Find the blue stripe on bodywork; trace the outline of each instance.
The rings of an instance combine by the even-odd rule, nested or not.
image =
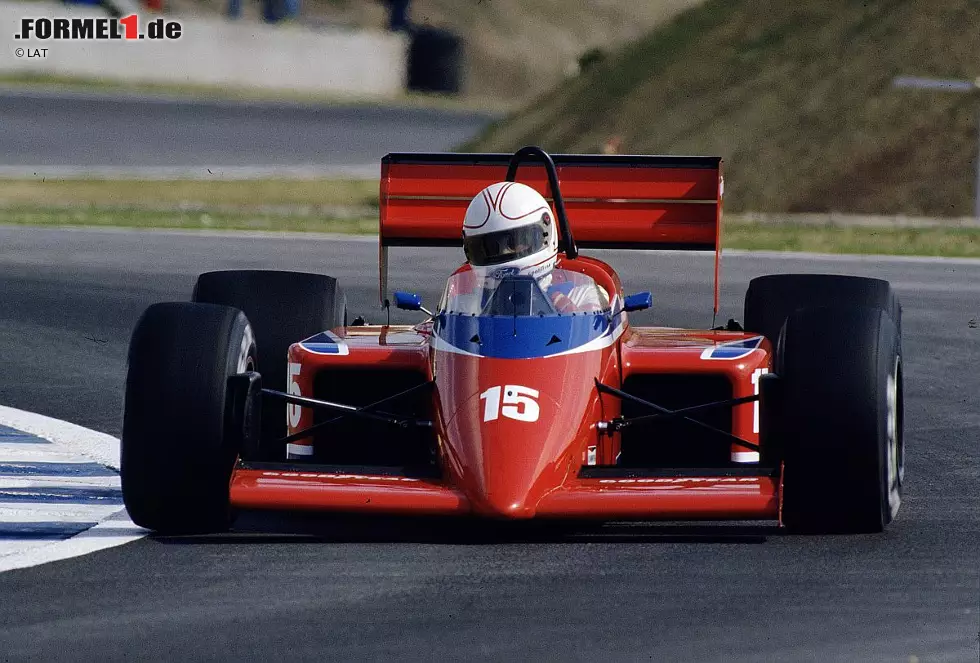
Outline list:
[[[47,462],[0,462],[0,475],[7,476],[55,476],[78,477],[92,477],[117,476],[117,472],[97,463],[69,463]]]
[[[730,360],[739,359],[748,355],[759,347],[763,340],[763,336],[757,336],[752,338],[722,343],[706,350],[702,355],[702,359]]]
[[[486,357],[516,359],[539,358],[573,350],[597,339],[612,333],[607,313],[589,313],[574,315],[548,316],[475,316],[443,313],[434,320],[433,332],[452,347],[467,353]]]
[[[346,354],[346,345],[343,340],[328,332],[322,332],[300,342],[300,346],[310,352],[317,354]]]
[[[0,523],[0,540],[63,540],[96,526],[97,522],[63,522],[51,521],[49,522],[24,522]]]
[[[338,344],[326,343],[317,343],[303,342],[301,344],[304,349],[317,354],[339,354],[340,350]]]

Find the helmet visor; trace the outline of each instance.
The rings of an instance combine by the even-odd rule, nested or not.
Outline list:
[[[544,229],[541,224],[534,224],[492,233],[464,237],[463,244],[465,254],[469,263],[475,266],[496,265],[510,261],[520,259],[541,251],[545,244],[545,238]]]

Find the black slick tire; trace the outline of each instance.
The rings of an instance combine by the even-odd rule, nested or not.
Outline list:
[[[223,531],[230,524],[229,479],[238,451],[228,441],[225,429],[227,378],[255,367],[255,340],[244,313],[229,307],[181,302],[154,304],[147,309],[137,323],[130,345],[121,452],[121,479],[124,502],[135,524],[167,535]]]
[[[763,335],[772,342],[773,347],[786,319],[797,309],[841,305],[882,309],[886,312],[901,334],[901,309],[900,302],[887,281],[870,278],[840,275],[810,274],[778,274],[759,277],[751,280],[745,298],[743,322],[746,330]]]
[[[262,376],[262,387],[287,392],[287,355],[290,345],[323,331],[341,329],[346,326],[346,296],[334,278],[325,275],[282,271],[248,270],[206,272],[198,278],[193,295],[193,301],[231,306],[245,312],[255,334],[258,356],[258,369]],[[262,404],[262,422],[261,439],[266,442],[282,438],[286,433],[286,403],[277,399],[265,398]],[[283,460],[285,451],[264,446],[260,457],[251,460]]]
[[[805,533],[879,533],[894,519],[900,506],[904,471],[903,398],[900,330],[885,310],[877,307],[837,306],[799,309],[789,314],[778,340],[775,369],[781,383],[780,441],[784,458],[783,521],[791,531]]]

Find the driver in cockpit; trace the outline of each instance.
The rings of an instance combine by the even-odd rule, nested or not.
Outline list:
[[[463,225],[463,244],[466,258],[476,276],[482,280],[514,275],[533,276],[559,313],[567,313],[586,310],[599,310],[608,306],[608,301],[601,301],[604,294],[594,283],[587,284],[567,282],[561,277],[562,270],[554,271],[558,252],[558,236],[554,213],[545,198],[530,186],[514,182],[500,182],[488,186],[473,198],[465,214]]]

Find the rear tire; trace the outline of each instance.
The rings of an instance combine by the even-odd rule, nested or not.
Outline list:
[[[199,276],[193,295],[193,301],[231,306],[245,313],[254,330],[263,388],[287,392],[287,355],[290,345],[323,331],[346,327],[346,296],[334,278],[325,275],[280,271],[246,270],[207,272]],[[268,443],[286,435],[286,403],[278,399],[264,398],[262,404],[261,423],[261,440]],[[259,458],[249,460],[283,460],[286,450],[264,446]]]
[[[784,457],[783,521],[792,531],[811,533],[869,533],[882,531],[896,516],[901,502],[904,460],[902,367],[899,330],[886,311],[877,308],[841,306],[800,309],[789,315],[778,341],[775,370],[781,381],[782,393],[780,419]]]
[[[221,531],[230,525],[229,480],[238,450],[232,447],[225,429],[227,377],[254,368],[256,354],[253,334],[244,313],[229,307],[189,303],[163,303],[150,306],[137,323],[130,346],[121,452],[121,478],[124,501],[132,520],[140,526],[163,533],[179,534]]]

